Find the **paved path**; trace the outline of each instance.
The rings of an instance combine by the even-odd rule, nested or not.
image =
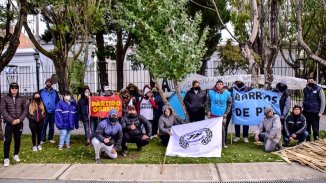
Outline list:
[[[133,181],[158,181],[171,182],[175,181],[196,182],[209,182],[248,181],[261,181],[265,180],[272,181],[299,180],[326,180],[326,173],[322,173],[311,168],[294,163],[289,164],[282,162],[275,162],[273,163],[232,163],[210,164],[178,164],[164,165],[164,172],[161,174],[162,165],[130,164],[22,164],[6,167],[0,166],[0,182],[20,179],[23,180],[52,180],[73,181]]]

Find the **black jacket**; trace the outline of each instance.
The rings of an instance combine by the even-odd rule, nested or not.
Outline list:
[[[191,88],[186,94],[184,99],[184,103],[186,108],[189,114],[190,113],[197,112],[202,110],[205,109],[205,105],[207,98],[206,91],[200,89],[197,94],[195,92],[193,88]]]
[[[150,137],[152,132],[152,127],[150,122],[144,117],[142,115],[130,116],[127,114],[123,116],[121,120],[121,124],[123,131],[128,133],[132,136],[136,136],[141,135],[143,134],[142,129],[144,126],[146,133],[146,135]],[[131,130],[130,127],[133,123],[136,127],[136,129],[135,130]]]
[[[286,133],[287,137],[289,137],[293,134],[295,134],[297,135],[305,132],[306,130],[307,125],[306,124],[306,118],[301,114],[297,116],[295,116],[292,112],[292,114],[287,116],[285,120],[284,129]]]

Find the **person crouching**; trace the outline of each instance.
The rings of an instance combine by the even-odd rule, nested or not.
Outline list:
[[[100,152],[104,152],[107,156],[113,159],[117,158],[117,151],[122,141],[123,134],[121,125],[118,121],[118,113],[115,109],[111,109],[108,114],[108,118],[100,122],[95,133],[95,137],[92,139],[92,143],[95,151],[95,157],[96,163],[100,163]]]

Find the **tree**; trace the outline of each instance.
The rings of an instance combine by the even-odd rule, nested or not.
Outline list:
[[[8,64],[11,60],[15,53],[20,43],[19,39],[20,37],[23,22],[26,21],[27,15],[27,1],[25,0],[21,0],[17,1],[18,5],[17,7],[12,7],[14,6],[10,0],[8,0],[6,4],[6,6],[2,5],[0,5],[0,29],[2,30],[2,34],[0,34],[0,72],[4,71],[3,70]],[[14,22],[16,26],[12,27],[12,25]]]
[[[202,59],[202,63],[200,69],[197,73],[200,74],[205,75],[205,70],[207,65],[207,61],[209,60],[211,56],[216,50],[218,44],[219,44],[221,37],[221,32],[224,28],[224,26],[219,20],[214,9],[207,9],[206,6],[212,5],[211,0],[190,0],[192,1],[188,1],[186,6],[188,14],[192,17],[193,17],[197,14],[195,13],[201,12],[202,20],[202,21],[199,26],[200,26],[199,37],[203,32],[203,31],[206,27],[210,27],[209,28],[207,39],[205,42],[205,46],[207,50]],[[214,0],[221,16],[221,18],[224,23],[228,23],[230,19],[230,12],[227,8],[227,4],[226,0]]]
[[[235,26],[235,32],[236,38],[227,28],[227,30],[233,38],[235,40],[239,43],[240,48],[242,54],[246,60],[249,66],[249,73],[252,74],[252,81],[251,83],[252,87],[257,87],[258,85],[259,65],[255,61],[254,57],[251,53],[250,48],[253,44],[257,36],[258,31],[259,27],[259,20],[258,13],[257,4],[256,0],[250,0],[250,4],[248,1],[242,1],[240,2],[236,0],[231,0],[230,4],[232,8],[231,13],[231,20]],[[216,11],[218,17],[221,23],[224,24],[223,20],[221,18],[219,11],[215,2],[212,0],[211,1],[213,4]],[[244,9],[250,9],[250,17],[248,14]]]
[[[185,78],[189,74],[198,70],[200,66],[200,59],[206,53],[205,44],[208,30],[204,29],[202,36],[199,36],[201,17],[197,12],[196,16],[193,19],[188,16],[185,8],[186,0],[172,1],[174,0],[155,0],[151,1],[129,1],[124,12],[127,17],[129,17],[130,22],[134,22],[134,27],[133,32],[139,40],[138,44],[136,46],[136,58],[146,66],[155,79],[162,78],[173,80],[174,85],[177,94],[180,101],[182,101],[180,91],[178,86],[178,82]],[[187,114],[184,105],[182,105],[183,111]],[[188,115],[186,115],[188,122],[189,120]]]
[[[84,1],[70,1],[68,2],[64,0],[56,1],[58,0],[50,0],[46,1],[39,1],[34,3],[31,10],[36,12],[40,12],[43,17],[46,24],[47,28],[51,33],[54,46],[54,49],[49,51],[43,48],[36,39],[33,34],[26,21],[25,20],[23,24],[29,37],[37,49],[43,54],[52,60],[59,78],[58,84],[59,86],[59,91],[62,93],[69,88],[68,72],[69,60],[76,61],[84,49],[85,55],[84,62],[87,58],[88,48],[87,9],[88,3]],[[73,53],[72,59],[69,59],[69,53]],[[77,41],[81,41],[80,42],[77,49],[76,47]]]

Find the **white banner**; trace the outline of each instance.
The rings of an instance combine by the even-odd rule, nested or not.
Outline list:
[[[208,77],[196,74],[191,74],[185,79],[181,82],[179,83],[180,89],[185,91],[189,90],[192,86],[192,81],[194,80],[198,80],[202,89],[209,89],[213,88],[216,83],[217,80],[222,80],[225,84],[223,85],[228,85],[225,83],[232,83],[240,79],[248,86],[250,85],[251,81],[251,75],[228,75],[224,76]],[[282,80],[284,78],[287,82],[288,89],[295,90],[303,90],[307,83],[308,82],[304,79],[292,77],[287,76],[273,75],[274,77],[272,84],[272,87],[275,88],[276,84]],[[259,84],[264,84],[265,80],[265,79],[264,75],[260,75],[259,80]],[[229,84],[229,86],[233,86],[231,85]]]
[[[177,125],[172,127],[172,135],[170,138],[166,151],[166,155],[169,156],[192,157],[221,157],[222,143],[222,116],[217,118],[213,118],[197,122],[181,125]]]

